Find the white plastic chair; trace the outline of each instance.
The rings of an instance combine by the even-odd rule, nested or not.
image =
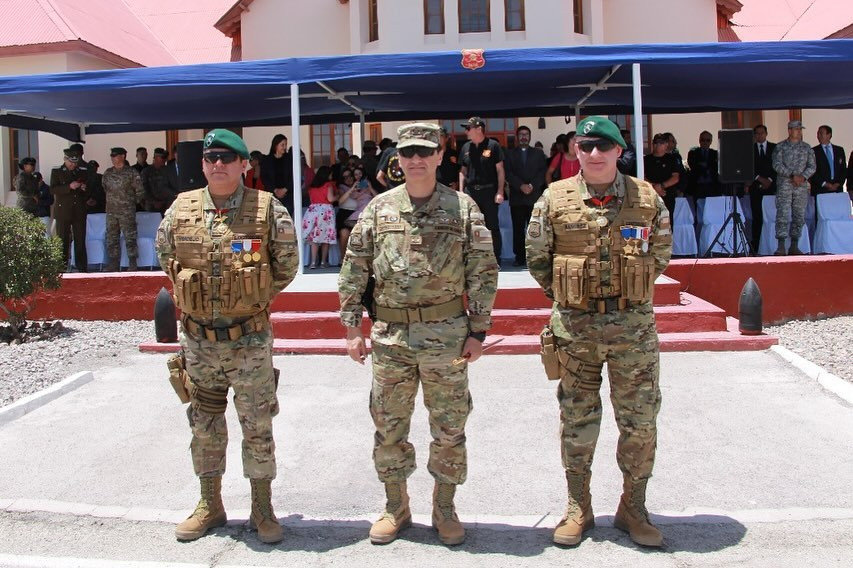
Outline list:
[[[853,211],[851,211],[851,198],[847,192],[823,194],[817,195],[817,220],[814,241],[814,253],[845,254],[853,254]]]
[[[730,196],[713,196],[705,198],[703,213],[703,223],[700,234],[699,243],[699,252],[704,255],[709,249],[713,240],[722,227],[729,213],[733,212],[733,206],[737,206],[737,211],[743,220],[743,211],[738,200]],[[738,240],[738,250],[734,251],[734,225],[730,222],[723,233],[710,251],[714,253],[733,253],[737,254],[745,252],[744,243]]]
[[[105,239],[106,225],[106,213],[93,213],[87,215],[86,226],[86,241],[87,261],[89,265],[96,265],[100,266],[106,263],[107,256]]]
[[[776,197],[772,195],[762,197],[763,223],[760,237],[758,254],[763,256],[772,255],[777,250],[778,242],[776,238]],[[804,224],[802,230],[798,243],[798,247],[800,251],[806,254],[810,253],[811,249],[808,224]],[[787,237],[785,245],[787,251],[790,246],[790,237]]]
[[[698,251],[694,224],[695,222],[694,215],[687,198],[680,197],[676,199],[674,213],[674,217],[672,221],[672,235],[673,247],[672,254],[678,256],[696,256]]]
[[[814,239],[816,228],[816,205],[815,196],[810,195],[808,198],[805,214],[805,223],[808,227],[809,231],[810,241],[813,251],[814,247]]]

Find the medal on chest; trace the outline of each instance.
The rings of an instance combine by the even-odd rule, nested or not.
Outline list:
[[[600,228],[603,228],[607,226],[609,222],[606,216],[606,205],[614,199],[614,195],[607,195],[602,198],[592,197],[589,200],[592,205],[596,207],[595,214],[597,217],[595,221]]]
[[[231,241],[231,248],[236,260],[240,260],[245,263],[256,262],[261,261],[260,247],[261,249],[262,239],[236,239]]]

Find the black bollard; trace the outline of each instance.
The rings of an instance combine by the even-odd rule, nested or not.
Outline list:
[[[160,343],[174,343],[178,341],[177,322],[175,315],[175,304],[172,296],[164,286],[156,296],[154,310],[154,320],[156,341]]]
[[[754,279],[750,277],[743,286],[739,303],[739,331],[744,335],[758,335],[762,333],[762,297],[758,286]]]

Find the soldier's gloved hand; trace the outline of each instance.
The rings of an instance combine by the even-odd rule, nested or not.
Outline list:
[[[483,349],[482,346],[482,342],[473,337],[468,337],[463,347],[462,356],[466,359],[469,364],[472,363],[481,357]]]
[[[355,361],[363,365],[367,354],[365,342],[362,334],[360,328],[348,327],[347,330],[347,351],[350,357]]]

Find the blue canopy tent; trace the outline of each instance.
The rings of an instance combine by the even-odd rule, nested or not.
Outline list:
[[[787,42],[585,46],[496,50],[485,50],[479,69],[463,67],[461,52],[438,52],[339,56],[5,77],[0,77],[0,125],[48,131],[74,141],[88,134],[194,128],[326,123],[331,122],[377,121],[470,116],[549,116],[575,114],[650,113],[708,112],[730,109],[853,108],[853,40],[825,40],[804,42]],[[296,154],[293,168],[297,178],[300,167]],[[299,146],[297,127],[291,145]],[[297,215],[301,195],[295,192]]]

